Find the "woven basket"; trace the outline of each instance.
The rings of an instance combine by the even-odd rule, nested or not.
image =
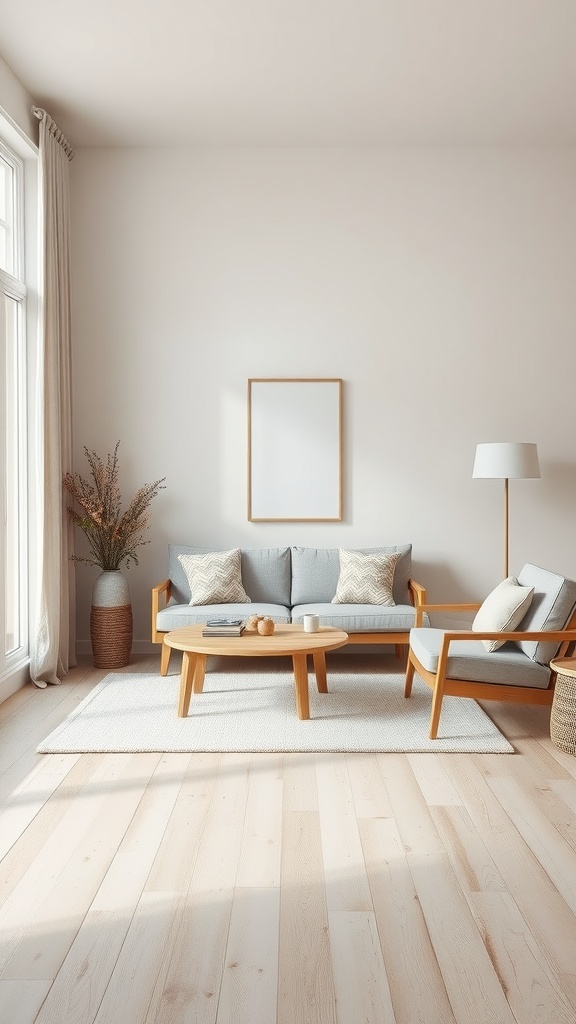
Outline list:
[[[133,621],[131,604],[112,607],[100,607],[92,606],[90,618],[90,630],[94,664],[95,668],[111,669],[120,668],[129,664],[132,645]]]
[[[576,754],[576,678],[559,673],[557,677],[550,718],[550,732],[553,742],[561,749],[571,754]]]

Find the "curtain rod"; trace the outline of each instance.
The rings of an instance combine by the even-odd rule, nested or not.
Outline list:
[[[76,154],[61,130],[48,113],[43,108],[32,106],[32,113],[39,121],[44,122],[46,127],[50,133],[61,146],[70,161]]]

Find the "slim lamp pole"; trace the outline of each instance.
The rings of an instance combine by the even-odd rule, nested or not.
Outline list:
[[[504,479],[504,579],[508,578],[509,572],[509,481],[506,476]]]
[[[489,442],[477,444],[472,477],[499,479],[504,479],[504,578],[507,578],[509,571],[509,479],[540,478],[540,470],[536,443],[500,442]]]

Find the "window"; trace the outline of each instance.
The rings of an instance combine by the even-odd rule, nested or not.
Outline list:
[[[0,563],[3,569],[0,579],[0,680],[28,655],[28,590],[27,567],[28,562],[27,467],[28,437],[27,396],[27,293],[25,241],[25,164],[19,155],[0,136],[0,484]]]

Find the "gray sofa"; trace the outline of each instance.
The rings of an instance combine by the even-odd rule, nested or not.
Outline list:
[[[171,649],[162,642],[167,631],[203,623],[216,616],[247,617],[251,614],[271,616],[277,623],[302,622],[304,614],[319,614],[321,626],[334,626],[348,633],[352,644],[394,645],[398,654],[401,645],[408,645],[410,629],[415,625],[415,608],[426,601],[426,590],[411,578],[411,544],[357,549],[366,554],[400,554],[394,574],[393,593],[395,604],[391,606],[358,604],[332,604],[336,592],[340,569],[339,548],[286,547],[241,549],[241,572],[244,589],[251,600],[249,604],[189,605],[191,593],[186,573],[179,559],[180,555],[210,554],[210,549],[171,544],[169,548],[168,577],[152,589],[152,642],[162,644],[161,673],[167,673]]]

